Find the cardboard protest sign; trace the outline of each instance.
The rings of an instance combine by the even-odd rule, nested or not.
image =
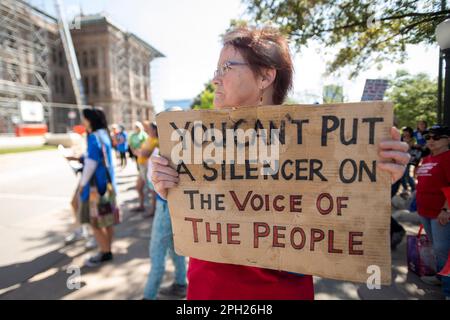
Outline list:
[[[383,102],[365,102],[344,104],[244,107],[240,109],[162,112],[157,117],[161,153],[180,174],[179,187],[169,189],[168,200],[177,254],[210,261],[260,267],[343,280],[366,282],[372,275],[383,285],[391,282],[390,230],[390,175],[377,169],[379,141],[390,139],[390,131],[393,121],[392,104]]]

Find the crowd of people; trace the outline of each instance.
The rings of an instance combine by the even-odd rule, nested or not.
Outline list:
[[[137,176],[136,187],[139,205],[130,212],[142,212],[144,218],[153,217],[151,236],[149,246],[149,255],[151,262],[151,267],[143,295],[145,299],[154,300],[161,294],[173,297],[184,298],[186,294],[186,264],[185,257],[179,256],[175,253],[170,218],[167,201],[159,196],[154,190],[151,180],[151,167],[150,156],[159,154],[159,144],[157,128],[156,124],[148,121],[134,123],[133,133],[128,134],[124,126],[113,124],[109,129],[104,112],[100,109],[83,109],[82,118],[83,125],[86,130],[86,152],[79,157],[67,156],[67,160],[81,163],[81,169],[77,170],[81,175],[72,200],[72,207],[78,227],[73,233],[66,237],[66,244],[70,244],[85,238],[87,249],[98,248],[98,252],[86,259],[84,267],[98,267],[107,262],[113,260],[112,245],[115,226],[121,222],[120,206],[116,200],[118,190],[115,177],[115,157],[117,161],[117,168],[122,169],[126,168],[130,160],[136,163]],[[175,282],[167,288],[160,288],[165,271],[165,260],[167,253],[172,258],[175,266]],[[146,197],[150,203],[149,207],[145,206]]]
[[[436,275],[420,277],[427,284],[442,286],[443,292],[446,297],[450,297],[450,277],[441,275],[437,272],[444,269],[448,269],[450,262],[450,213],[449,209],[450,177],[450,128],[438,125],[428,128],[426,121],[418,121],[416,131],[409,127],[402,128],[402,140],[407,143],[409,148],[410,160],[405,170],[403,177],[392,186],[392,197],[399,193],[401,197],[410,199],[409,211],[417,213],[428,237],[431,242],[436,260]],[[391,242],[393,250],[400,243],[405,233],[403,227],[392,218]],[[402,190],[400,194],[400,186]]]
[[[168,189],[175,187],[179,181],[178,172],[169,166],[169,161],[159,155],[158,127],[152,122],[135,122],[132,133],[127,133],[122,125],[113,125],[110,133],[103,112],[97,109],[85,109],[83,113],[83,123],[87,130],[87,153],[78,160],[83,162],[83,169],[73,204],[81,228],[68,238],[68,243],[87,236],[86,225],[90,226],[100,252],[86,260],[86,266],[93,267],[113,259],[111,248],[114,226],[121,222],[116,201],[117,190],[113,160],[115,150],[120,161],[119,168],[125,168],[131,159],[135,162],[138,173],[136,184],[139,204],[133,211],[143,212],[146,217],[154,215],[149,246],[151,266],[143,295],[144,299],[156,299],[159,293],[182,298],[187,294],[187,299],[314,299],[314,289],[312,276],[259,268],[211,262],[190,258],[187,272],[185,258],[175,254],[168,204],[166,200]],[[438,126],[427,127],[426,122],[420,121],[415,131],[409,127],[403,128],[401,140],[399,130],[391,129],[392,140],[380,143],[381,156],[378,165],[380,169],[389,173],[393,179],[392,196],[399,195],[413,199],[410,207],[419,214],[427,234],[432,241],[437,260],[437,271],[441,270],[447,262],[450,246],[450,230],[448,202],[444,192],[450,188],[450,135],[449,128]],[[213,82],[216,87],[214,106],[219,109],[249,105],[275,105],[283,103],[292,84],[293,66],[286,39],[273,28],[254,29],[238,28],[226,34]],[[165,272],[165,260],[167,253],[172,258],[175,268],[175,279],[171,287],[159,289]],[[402,241],[406,230],[393,218],[391,234],[392,250]],[[442,285],[445,296],[450,297],[449,276],[434,276],[433,282]],[[145,197],[150,197],[150,208],[145,207]]]

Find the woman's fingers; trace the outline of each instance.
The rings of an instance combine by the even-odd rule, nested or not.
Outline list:
[[[399,130],[395,127],[391,127],[390,132],[392,140],[399,141],[401,140],[401,135]]]
[[[393,183],[400,179],[403,175],[405,170],[405,166],[403,165],[398,164],[394,163],[378,162],[377,165],[381,170],[389,172],[391,175],[392,181]]]
[[[153,171],[152,176],[152,182],[155,181],[155,182],[164,181],[168,181],[176,183],[180,182],[179,181],[179,177],[168,174],[163,172]]]
[[[178,177],[178,172],[174,169],[170,167],[167,165],[163,165],[156,163],[152,163],[152,168],[153,172],[159,172],[176,177]]]
[[[154,184],[155,190],[160,196],[161,197],[166,200],[167,199],[168,189],[171,188],[175,187],[177,184],[173,182],[169,181],[160,181],[155,183]]]
[[[397,151],[380,151],[379,154],[383,161],[390,161],[394,160],[397,164],[407,165],[408,164],[410,159],[410,155],[408,153]]]
[[[438,220],[441,225],[444,226],[449,222],[449,215],[446,213],[442,213],[438,216]]]
[[[169,161],[165,158],[157,155],[152,155],[150,159],[151,159],[153,165],[158,164],[165,166],[167,166],[169,165]]]
[[[395,140],[390,140],[386,141],[383,141],[379,143],[379,147],[380,151],[394,150],[402,152],[407,152],[409,148],[409,147],[407,143]]]
[[[391,137],[392,140],[383,141],[379,143],[379,152],[380,160],[377,165],[380,169],[388,172],[391,174],[392,182],[399,180],[403,175],[405,170],[405,166],[409,163],[410,155],[406,152],[410,149],[407,143],[400,141],[401,136],[399,130],[393,126],[390,131]]]
[[[178,172],[174,169],[169,166],[169,162],[166,158],[159,156],[152,155],[150,159],[152,162],[152,175],[151,179],[156,191],[163,199],[167,199],[168,188],[176,187],[179,182]]]

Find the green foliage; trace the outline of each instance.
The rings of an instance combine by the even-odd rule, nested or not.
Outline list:
[[[213,109],[214,107],[213,105],[215,88],[211,81],[210,83],[205,84],[205,88],[204,89],[194,100],[191,106],[191,108],[196,110],[203,109]]]
[[[338,85],[325,85],[323,89],[323,103],[342,103],[344,100],[343,87]]]
[[[418,120],[426,120],[429,125],[435,124],[437,120],[437,80],[430,79],[428,75],[423,73],[412,75],[403,70],[399,70],[391,81],[391,86],[387,93],[387,100],[394,102],[394,112],[398,120],[399,127],[408,126],[415,128]]]
[[[290,37],[298,50],[313,40],[317,41],[321,47],[338,49],[337,53],[329,64],[327,69],[328,73],[333,73],[346,66],[352,66],[350,77],[355,77],[362,71],[379,64],[383,61],[402,62],[406,56],[406,45],[419,43],[428,44],[435,43],[435,27],[450,14],[450,9],[442,10],[441,0],[339,0],[242,0],[247,6],[248,13],[259,23],[270,23],[280,27],[281,31]]]

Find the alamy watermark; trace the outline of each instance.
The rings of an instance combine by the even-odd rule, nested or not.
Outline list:
[[[75,265],[71,265],[67,267],[66,272],[66,273],[71,275],[67,278],[66,285],[66,287],[70,290],[79,290],[81,287],[82,282],[81,275],[81,270],[79,266]]]
[[[367,279],[366,284],[368,289],[371,290],[377,289],[377,290],[381,289],[381,269],[379,266],[375,265],[371,265],[367,267],[367,272],[370,276]]]
[[[171,150],[171,160],[177,165],[182,163],[187,164],[201,164],[205,163],[209,165],[222,164],[258,164],[262,165],[260,172],[261,175],[275,174],[279,170],[280,148],[280,129],[249,129],[245,130],[241,129],[232,129],[220,130],[216,128],[206,128],[201,121],[195,121],[191,130],[183,129],[178,128],[172,132],[171,141],[178,141]]]

